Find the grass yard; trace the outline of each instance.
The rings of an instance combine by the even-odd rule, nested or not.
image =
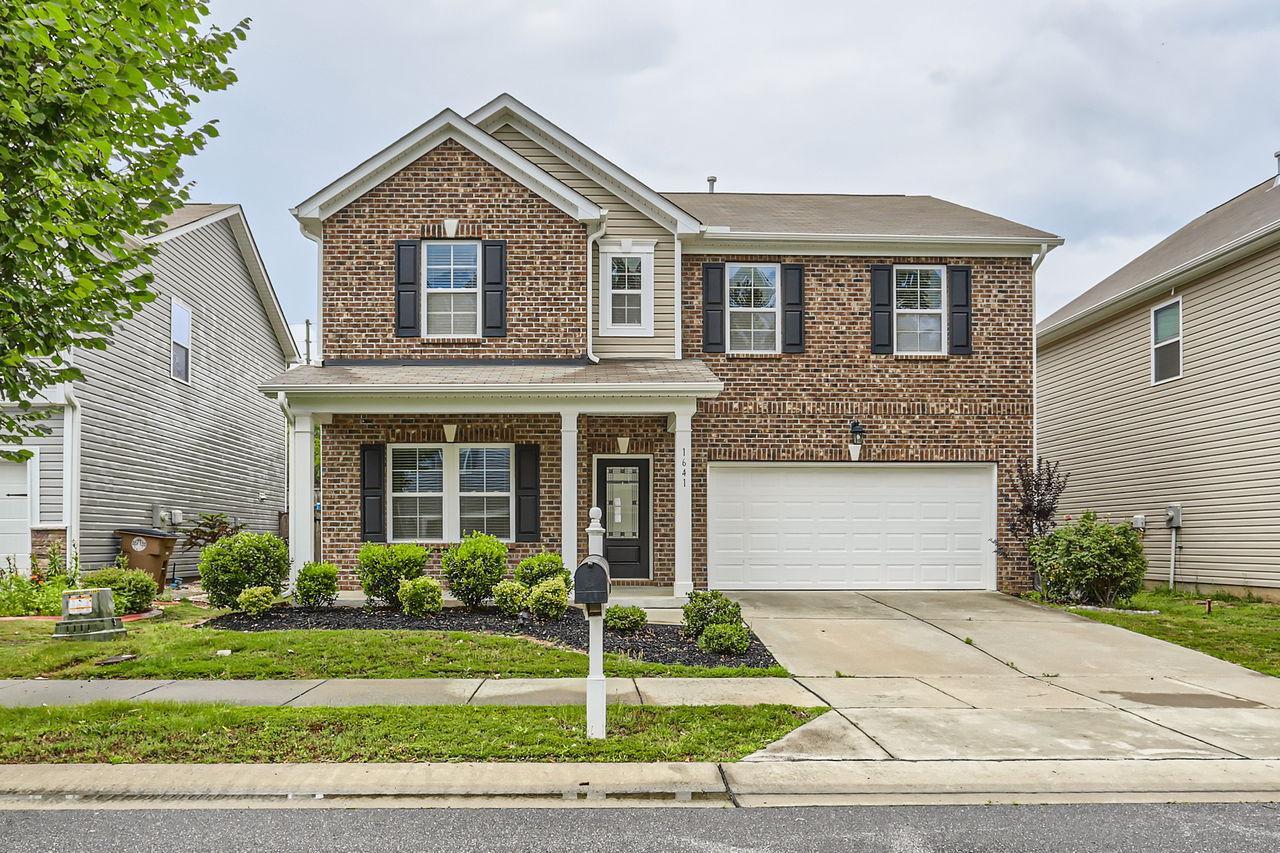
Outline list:
[[[0,678],[105,678],[212,679],[521,677],[586,676],[587,654],[517,637],[461,632],[346,630],[303,630],[247,632],[195,628],[191,625],[218,613],[186,603],[166,608],[162,617],[128,624],[125,639],[105,642],[52,640],[52,622],[20,620],[0,622]],[[606,674],[618,676],[786,676],[784,668],[698,667],[650,663],[609,653],[605,659]],[[138,654],[136,659],[104,666],[96,663],[120,654]],[[233,654],[221,657],[215,652],[226,649]]]
[[[1206,613],[1203,596],[1159,590],[1139,592],[1130,603],[1137,610],[1160,610],[1158,614],[1107,612],[1072,609],[1078,615],[1178,644],[1273,676],[1280,676],[1280,604],[1227,596],[1214,597],[1211,613]]]
[[[702,707],[613,706],[609,710],[609,739],[589,742],[585,737],[585,713],[582,707],[469,707],[465,706],[314,708],[273,708],[196,704],[105,702],[71,707],[0,709],[0,763],[209,763],[519,761],[735,761],[765,746],[826,710],[777,705]]]

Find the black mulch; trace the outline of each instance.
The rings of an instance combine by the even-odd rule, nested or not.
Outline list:
[[[448,608],[436,617],[416,618],[388,608],[333,607],[320,609],[276,608],[260,618],[237,612],[223,615],[204,623],[206,627],[228,630],[255,631],[307,629],[354,629],[466,631],[522,635],[583,651],[587,650],[588,628],[584,613],[573,608],[560,620],[549,622],[531,621],[526,624],[492,610],[470,611],[459,608]],[[653,663],[710,667],[719,666],[765,668],[777,665],[775,658],[752,632],[749,649],[743,655],[718,655],[704,652],[685,636],[680,625],[650,624],[637,633],[626,635],[605,630],[605,650]]]

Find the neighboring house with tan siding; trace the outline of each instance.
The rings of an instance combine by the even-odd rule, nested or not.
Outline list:
[[[1089,508],[1116,521],[1145,515],[1149,580],[1168,582],[1172,536],[1165,522],[1168,505],[1179,505],[1183,516],[1173,560],[1177,583],[1185,587],[1245,589],[1280,597],[1280,187],[1273,177],[1199,217],[1041,322],[1038,334],[1037,401],[1038,452],[1071,474],[1059,511],[1076,516]]]

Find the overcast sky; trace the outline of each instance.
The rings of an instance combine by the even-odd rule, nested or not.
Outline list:
[[[221,135],[186,166],[196,200],[242,203],[289,318],[296,323],[314,315],[315,253],[287,209],[446,106],[466,114],[505,90],[660,191],[700,190],[714,173],[718,190],[930,194],[1060,234],[1068,243],[1048,256],[1038,275],[1038,314],[1043,316],[1194,217],[1274,173],[1280,128],[1280,1],[1170,0],[955,2],[672,2],[383,0],[212,0],[216,21],[253,17],[252,30],[232,60],[241,79],[232,89],[206,98],[203,109],[221,120]]]

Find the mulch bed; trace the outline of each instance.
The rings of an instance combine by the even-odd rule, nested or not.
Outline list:
[[[276,608],[260,618],[239,612],[226,614],[203,623],[203,627],[241,631],[354,629],[464,631],[525,636],[581,651],[587,651],[589,628],[581,610],[572,609],[560,620],[549,622],[532,621],[525,624],[492,610],[470,611],[460,608],[448,608],[436,617],[416,618],[388,608],[335,607],[322,609]],[[650,624],[634,634],[620,634],[605,630],[605,650],[653,663],[711,667],[720,666],[765,668],[777,665],[775,658],[752,632],[750,646],[743,655],[717,655],[704,652],[685,636],[680,625]]]

